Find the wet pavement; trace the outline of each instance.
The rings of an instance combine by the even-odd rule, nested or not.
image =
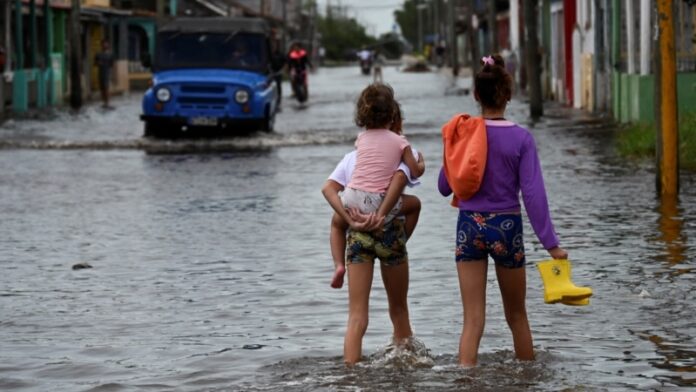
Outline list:
[[[394,87],[405,114],[405,135],[426,157],[427,170],[420,187],[411,191],[422,200],[423,209],[417,230],[409,243],[411,274],[410,307],[417,340],[411,352],[401,352],[388,344],[390,331],[384,291],[375,276],[370,323],[363,347],[368,360],[351,370],[343,367],[341,357],[347,302],[346,290],[330,290],[331,264],[328,245],[330,209],[318,190],[359,132],[352,123],[354,100],[369,80],[355,68],[322,69],[310,77],[310,104],[301,107],[287,96],[274,133],[217,141],[172,142],[143,140],[138,94],[114,100],[115,110],[104,111],[94,104],[76,115],[60,112],[48,119],[11,121],[0,126],[0,240],[3,251],[0,255],[0,390],[45,391],[275,391],[622,390],[669,390],[696,386],[696,295],[692,289],[696,281],[696,174],[682,173],[682,193],[678,204],[662,204],[655,198],[653,162],[623,160],[614,151],[615,126],[561,107],[547,110],[547,116],[532,125],[525,104],[514,99],[507,116],[531,128],[538,145],[556,230],[574,262],[573,279],[594,289],[590,307],[544,305],[541,281],[532,263],[547,257],[529,226],[525,225],[528,260],[528,313],[539,359],[531,364],[514,361],[494,274],[489,274],[487,325],[481,345],[481,366],[467,371],[455,366],[462,313],[453,258],[455,212],[435,189],[441,153],[439,127],[456,111],[476,112],[472,96],[459,94],[468,84],[462,79],[454,88],[446,77],[438,73],[406,74],[387,67],[384,78]],[[84,262],[94,268],[71,270],[73,264]]]

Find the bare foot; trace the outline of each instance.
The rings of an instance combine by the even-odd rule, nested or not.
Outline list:
[[[344,279],[345,271],[345,267],[346,266],[340,265],[336,267],[331,283],[331,287],[337,289],[338,289],[342,288]]]

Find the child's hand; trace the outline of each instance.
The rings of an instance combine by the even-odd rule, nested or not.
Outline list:
[[[560,259],[567,260],[568,258],[568,252],[558,246],[555,247],[547,250],[550,255],[553,259]]]
[[[418,165],[419,169],[423,174],[425,171],[425,164],[423,155],[419,150],[418,155],[419,155],[418,160]]]
[[[362,232],[368,232],[373,231],[379,228],[383,225],[384,221],[384,216],[378,216],[376,213],[366,214],[361,213],[358,209],[352,208],[348,210],[351,221],[349,224],[352,230]]]

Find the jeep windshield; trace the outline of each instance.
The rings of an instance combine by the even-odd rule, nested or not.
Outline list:
[[[238,32],[220,33],[166,31],[158,34],[158,43],[155,66],[157,70],[164,70],[188,68],[219,68],[248,70],[258,72],[268,72],[268,49],[266,45],[266,37],[261,34]]]

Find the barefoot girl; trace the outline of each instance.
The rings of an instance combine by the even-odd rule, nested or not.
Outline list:
[[[399,163],[403,160],[413,175],[419,178],[424,170],[423,158],[416,160],[406,139],[390,130],[397,106],[391,88],[385,85],[373,84],[364,89],[357,103],[356,124],[367,129],[360,133],[356,142],[357,154],[355,170],[344,192],[342,204],[331,191],[323,193],[334,209],[351,227],[347,237],[348,247],[346,261],[348,268],[349,314],[344,344],[344,360],[349,366],[359,361],[362,355],[362,340],[368,324],[369,297],[372,284],[374,259],[380,258],[382,275],[389,303],[389,311],[394,330],[394,341],[399,342],[412,336],[407,303],[408,281],[408,258],[405,244],[406,238],[403,220],[393,218],[400,208],[396,207],[383,216],[376,216],[384,212],[378,210]],[[359,227],[358,214],[371,214],[370,219],[388,222],[380,229],[369,232],[355,231]],[[346,208],[354,212],[348,213]]]
[[[457,228],[455,257],[464,312],[464,324],[459,346],[459,361],[462,366],[476,366],[479,343],[484,329],[488,256],[493,257],[507,322],[511,329],[516,357],[522,360],[534,360],[533,344],[525,306],[526,286],[525,257],[522,233],[522,223],[518,196],[521,191],[526,210],[533,228],[544,247],[553,258],[567,258],[567,252],[560,247],[551,219],[539,161],[534,140],[529,131],[504,118],[506,106],[511,98],[512,79],[505,69],[503,58],[497,55],[482,58],[482,68],[475,76],[475,99],[480,103],[486,126],[487,142],[487,158],[482,182],[478,191],[470,199],[458,201],[459,214]],[[441,195],[448,196],[453,192],[444,170],[440,170],[438,185]]]

